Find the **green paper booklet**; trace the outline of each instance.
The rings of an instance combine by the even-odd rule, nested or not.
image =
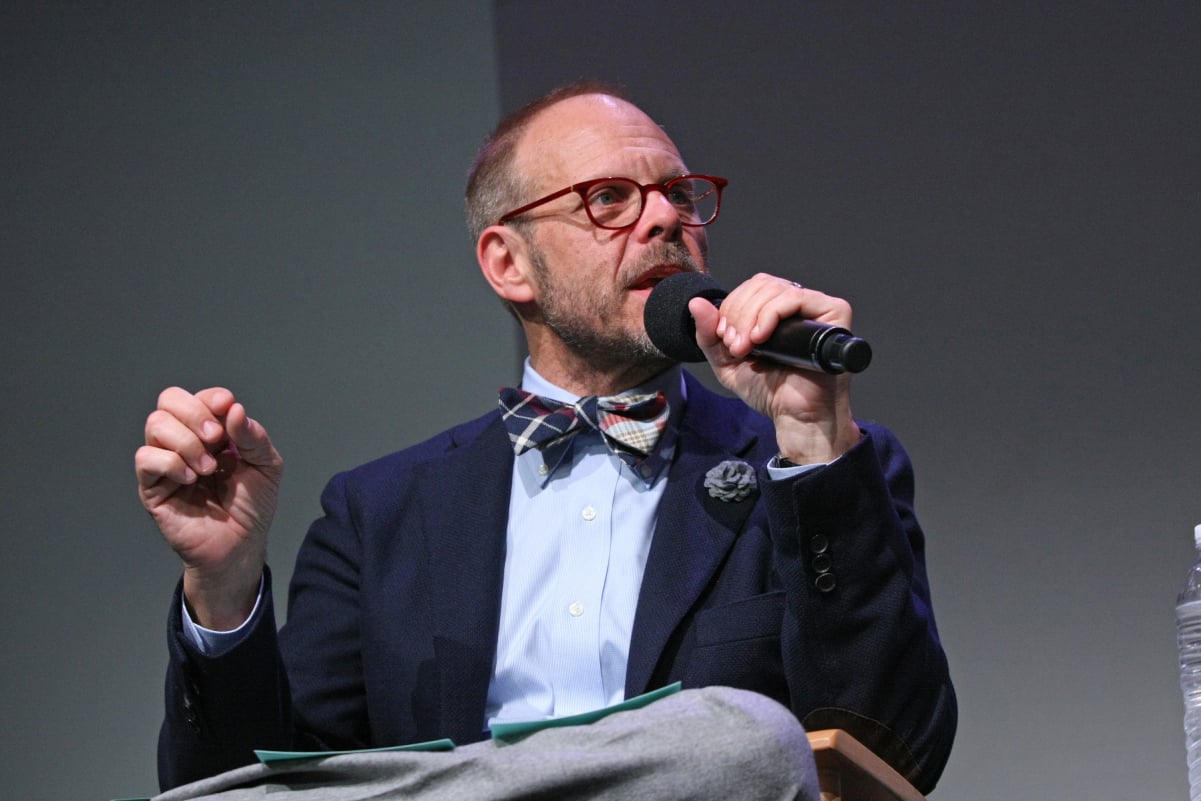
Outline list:
[[[591,724],[615,712],[637,709],[646,706],[655,701],[679,692],[682,685],[680,681],[635,697],[615,705],[567,717],[523,722],[501,723],[492,724],[492,739],[507,739],[526,735],[540,730],[549,728]]]
[[[293,760],[311,759],[339,755],[382,752],[407,751],[448,751],[454,749],[455,745],[450,739],[441,739],[427,742],[405,745],[366,749],[339,751],[322,751],[308,752],[276,751],[256,749],[254,753],[263,764]]]

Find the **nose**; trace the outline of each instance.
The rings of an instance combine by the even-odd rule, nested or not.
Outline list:
[[[657,237],[672,240],[679,236],[682,226],[677,209],[660,189],[649,189],[646,193],[643,210],[636,226],[635,236],[644,241],[649,241]]]

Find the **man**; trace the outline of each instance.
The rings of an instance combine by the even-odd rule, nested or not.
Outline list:
[[[530,352],[521,387],[551,400],[504,392],[500,410],[332,480],[296,564],[285,627],[276,639],[264,553],[283,463],[263,428],[226,389],[164,391],[135,460],[142,501],[185,566],[172,614],[166,715],[160,745],[160,778],[165,788],[250,763],[253,748],[348,750],[450,738],[460,745],[483,739],[497,723],[559,717],[603,707],[680,680],[687,691],[612,723],[654,735],[625,750],[588,741],[573,753],[630,764],[665,736],[683,766],[694,742],[701,762],[731,750],[721,719],[769,738],[748,751],[795,752],[798,794],[813,766],[790,726],[849,729],[923,790],[934,786],[949,753],[955,726],[955,699],[932,615],[908,459],[889,431],[851,417],[848,376],[769,367],[746,358],[782,319],[796,315],[850,328],[849,304],[783,279],[760,274],[734,289],[720,307],[692,300],[697,342],[718,379],[742,401],[717,397],[686,375],[649,342],[641,320],[647,295],[668,274],[706,270],[707,233],[724,180],[690,174],[674,144],[647,115],[609,88],[585,84],[556,91],[502,123],[478,156],[468,183],[468,218],[483,276],[521,323]],[[487,768],[521,782],[568,770],[555,749],[591,726],[536,734],[534,772]],[[569,434],[531,447],[541,410]],[[574,422],[572,404],[596,414],[595,396],[624,396],[590,422]],[[727,775],[754,755],[739,753],[715,773]],[[480,760],[511,759],[516,751],[490,747]],[[699,706],[717,728],[688,723]],[[621,444],[604,435],[628,428],[635,437]],[[458,750],[476,760],[483,745]],[[620,417],[631,405],[641,423]]]

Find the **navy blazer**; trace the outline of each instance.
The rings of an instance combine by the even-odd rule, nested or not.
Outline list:
[[[863,423],[862,442],[834,464],[792,480],[769,482],[762,467],[776,452],[772,424],[739,401],[718,396],[687,375],[687,401],[639,595],[629,652],[626,697],[679,680],[687,687],[723,685],[758,691],[790,707],[808,729],[840,727],[857,736],[922,790],[932,789],[947,759],[956,726],[956,702],[930,605],[922,533],[914,514],[912,468],[896,437],[878,425]],[[506,432],[496,412],[333,478],[321,497],[325,515],[313,524],[300,550],[291,586],[286,626],[276,635],[269,588],[259,625],[232,651],[215,659],[202,656],[182,636],[177,592],[169,623],[170,660],[159,752],[160,783],[167,788],[249,763],[254,748],[321,750],[386,746],[448,737],[461,744],[484,738],[484,708],[495,657],[513,456]],[[758,490],[741,501],[719,501],[702,486],[707,470],[731,458],[759,468]]]

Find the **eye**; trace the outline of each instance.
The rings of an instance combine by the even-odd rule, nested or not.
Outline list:
[[[667,193],[668,200],[674,205],[681,208],[692,208],[695,202],[695,190],[690,182],[681,182],[670,187]]]
[[[671,202],[677,205],[687,204],[691,202],[691,198],[690,193],[679,187],[673,187],[668,193],[668,197]]]
[[[633,185],[622,181],[615,181],[596,185],[589,190],[587,200],[588,206],[595,210],[608,209],[628,203],[632,193],[637,191]]]
[[[621,201],[610,187],[589,194],[589,204],[595,207],[601,207],[610,206]]]

